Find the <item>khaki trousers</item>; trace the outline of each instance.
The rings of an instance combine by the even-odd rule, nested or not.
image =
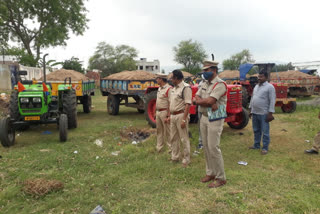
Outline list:
[[[165,123],[165,120],[167,116],[167,111],[157,111],[156,114],[156,121],[157,139],[157,143],[156,148],[159,153],[163,148],[166,142],[169,152],[171,153],[170,135],[170,133],[169,129],[170,125],[169,123]]]
[[[320,132],[318,132],[314,139],[314,142],[312,150],[313,148],[315,151],[319,151],[320,149]]]
[[[208,117],[204,115],[202,115],[200,122],[200,128],[205,156],[206,162],[206,175],[211,176],[216,176],[217,179],[226,180],[226,178],[224,168],[224,163],[222,155],[220,148],[220,137],[222,133],[223,130],[224,120],[219,120],[211,122],[209,122]]]
[[[182,163],[185,164],[189,164],[190,162],[190,144],[188,132],[189,121],[189,117],[186,121],[186,127],[182,129],[181,127],[181,123],[183,119],[183,113],[175,115],[171,115],[170,132],[170,140],[172,147],[172,154],[171,159],[174,160],[179,160],[180,154],[180,141],[182,142],[183,148],[183,158]]]

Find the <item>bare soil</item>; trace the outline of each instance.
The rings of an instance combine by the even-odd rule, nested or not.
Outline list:
[[[120,132],[120,134],[122,138],[129,140],[136,141],[143,141],[148,138],[153,134],[155,133],[155,130],[146,128],[144,129],[129,128],[124,130]]]

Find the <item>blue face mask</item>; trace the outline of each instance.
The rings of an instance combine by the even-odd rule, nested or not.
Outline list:
[[[212,78],[213,76],[213,72],[204,72],[202,75],[204,79],[208,80]]]

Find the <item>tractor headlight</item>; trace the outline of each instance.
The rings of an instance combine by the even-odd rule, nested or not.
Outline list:
[[[29,103],[29,98],[25,97],[21,97],[23,98],[20,98],[20,102],[23,103]]]
[[[35,103],[41,103],[41,98],[40,97],[36,97],[34,98],[33,98],[32,102]]]

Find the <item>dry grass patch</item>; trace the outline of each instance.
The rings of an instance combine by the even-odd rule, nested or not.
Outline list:
[[[22,190],[26,193],[35,197],[38,197],[43,196],[51,192],[62,190],[64,188],[64,184],[62,182],[55,180],[48,180],[41,178],[37,179],[32,179],[26,180],[23,184],[23,188]]]

